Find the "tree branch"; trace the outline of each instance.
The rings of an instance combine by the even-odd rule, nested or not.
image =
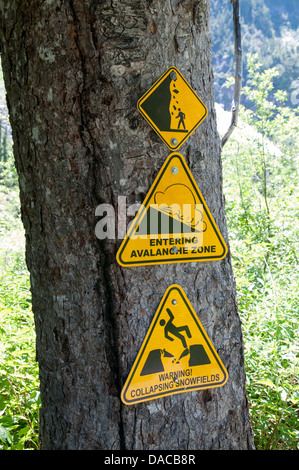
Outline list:
[[[228,140],[237,124],[239,109],[241,92],[242,84],[242,56],[241,37],[240,14],[240,7],[239,0],[231,0],[233,7],[234,36],[235,50],[235,75],[234,96],[232,104],[232,116],[230,125],[227,131],[223,137],[221,142],[221,146],[224,147],[224,146]]]

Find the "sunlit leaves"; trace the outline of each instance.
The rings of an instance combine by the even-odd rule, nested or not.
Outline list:
[[[224,167],[224,190],[226,198],[226,209],[232,257],[237,285],[238,301],[244,336],[247,385],[252,423],[257,449],[297,449],[299,445],[298,407],[299,399],[298,284],[297,242],[298,238],[298,147],[299,125],[298,113],[282,105],[286,92],[275,92],[276,103],[268,100],[273,78],[278,74],[273,68],[261,73],[257,55],[248,57],[251,82],[243,91],[254,102],[254,109],[249,111],[241,107],[239,128],[224,149],[223,157]]]
[[[38,413],[40,405],[40,400],[38,374],[38,368],[35,358],[35,338],[29,288],[29,278],[24,262],[24,255],[1,250],[0,255],[0,449],[20,450],[27,449],[35,449],[39,448],[38,439]]]

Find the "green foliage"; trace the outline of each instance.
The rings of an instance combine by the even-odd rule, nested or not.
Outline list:
[[[7,123],[3,128],[2,120],[0,117],[0,162],[4,162],[3,163],[7,162],[10,149],[9,147],[10,147],[9,143],[10,141],[8,137],[8,127]]]
[[[7,154],[7,160],[4,162],[0,162],[0,183],[1,185],[6,187],[7,188],[16,188],[18,184],[18,181],[17,174],[12,153]]]
[[[275,102],[270,99],[274,76],[278,74],[274,68],[262,72],[257,55],[249,55],[248,59],[250,84],[242,90],[253,102],[252,110],[241,109],[239,129],[224,149],[223,156],[227,217],[234,271],[236,279],[240,314],[243,326],[248,395],[257,449],[297,449],[299,440],[298,411],[299,396],[298,296],[298,265],[296,253],[298,234],[298,194],[296,190],[298,182],[298,154],[299,119],[297,112],[281,105],[285,94],[277,91]]]
[[[0,161],[0,450],[14,450],[35,449],[39,448],[38,437],[38,417],[40,402],[38,368],[35,358],[35,340],[33,316],[31,308],[31,299],[29,281],[29,275],[25,265],[24,248],[24,235],[20,215],[20,205],[17,182],[17,176],[11,153],[8,153],[6,162]]]
[[[7,179],[4,179],[2,185],[0,184],[0,238],[2,245],[6,245],[6,240],[11,241],[8,233],[12,232],[16,235],[23,237],[22,231],[22,227],[20,211],[20,207],[19,192],[17,187],[13,185],[11,187],[7,186]],[[12,173],[12,177],[9,176],[10,181],[15,178],[14,173],[15,169]],[[9,168],[8,170],[9,175],[11,175]],[[7,166],[12,163],[8,162]],[[1,236],[3,237],[1,240]]]
[[[240,2],[243,59],[243,84],[248,85],[249,67],[246,57],[247,52],[253,54],[258,52],[263,70],[276,67],[279,73],[274,79],[273,83],[274,87],[273,94],[278,89],[288,90],[287,99],[287,104],[291,107],[295,106],[291,99],[291,86],[297,79],[299,74],[298,63],[299,38],[298,31],[298,15],[297,0],[289,0],[285,2],[278,0],[247,0]],[[235,60],[234,55],[234,39],[231,1],[213,0],[211,4],[211,31],[212,51],[215,80],[215,91],[216,101],[225,105],[226,109],[230,109],[232,100],[232,91],[226,89],[223,85],[228,75],[234,75]],[[245,96],[243,100],[247,108],[251,105]]]
[[[8,187],[17,186],[17,177],[16,170],[14,164],[12,152],[12,146],[11,131],[9,122],[8,117],[8,113],[5,104],[5,89],[1,66],[0,66],[0,184]]]
[[[5,250],[1,250],[0,255],[0,449],[9,450],[38,449],[38,412],[40,404],[40,399],[37,363],[35,359],[35,339],[33,317],[31,309],[31,300],[29,286],[29,278],[24,261],[24,253]]]
[[[17,174],[14,162],[10,141],[7,137],[7,128],[6,126],[5,137],[1,141],[1,134],[2,130],[1,125],[2,125],[0,117],[0,184],[8,188],[16,187],[18,183]]]

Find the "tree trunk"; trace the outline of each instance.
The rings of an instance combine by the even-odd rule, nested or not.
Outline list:
[[[237,308],[235,285],[229,253],[222,261],[173,264],[127,268],[118,265],[115,256],[121,240],[99,240],[95,235],[95,208],[102,203],[112,204],[117,213],[118,196],[126,196],[127,205],[142,202],[160,168],[170,152],[136,109],[137,101],[172,64],[179,69],[207,106],[209,115],[180,149],[227,244],[228,240],[222,186],[221,147],[215,117],[209,31],[209,0],[85,0],[21,0],[0,0],[2,61],[14,144],[14,154],[19,177],[22,216],[26,235],[26,256],[30,277],[37,338],[37,358],[39,365],[41,389],[40,436],[42,449],[143,449],[147,450],[228,449],[252,449],[253,445],[246,394],[241,326]],[[182,286],[229,374],[228,382],[223,387],[174,395],[130,406],[124,405],[120,399],[121,391],[166,288],[175,283]]]

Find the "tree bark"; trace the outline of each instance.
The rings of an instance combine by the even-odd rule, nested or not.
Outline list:
[[[117,210],[118,196],[126,196],[128,205],[142,201],[169,152],[136,109],[137,101],[170,65],[178,67],[209,109],[208,117],[180,149],[227,244],[228,237],[222,188],[221,145],[216,126],[209,32],[209,0],[190,1],[186,0],[86,0],[10,0],[0,0],[2,61],[14,144],[14,154],[19,177],[21,206],[26,238],[26,258],[30,275],[41,388],[40,437],[42,449],[133,449],[182,449],[253,449],[253,443],[246,395],[242,335],[230,255],[221,261],[162,265],[153,267],[121,268],[115,260],[121,240],[98,240],[95,235],[95,208],[102,203],[110,203]],[[181,284],[229,374],[228,384],[219,388],[179,394],[131,406],[122,405],[120,393],[161,299],[168,286],[174,283]]]

